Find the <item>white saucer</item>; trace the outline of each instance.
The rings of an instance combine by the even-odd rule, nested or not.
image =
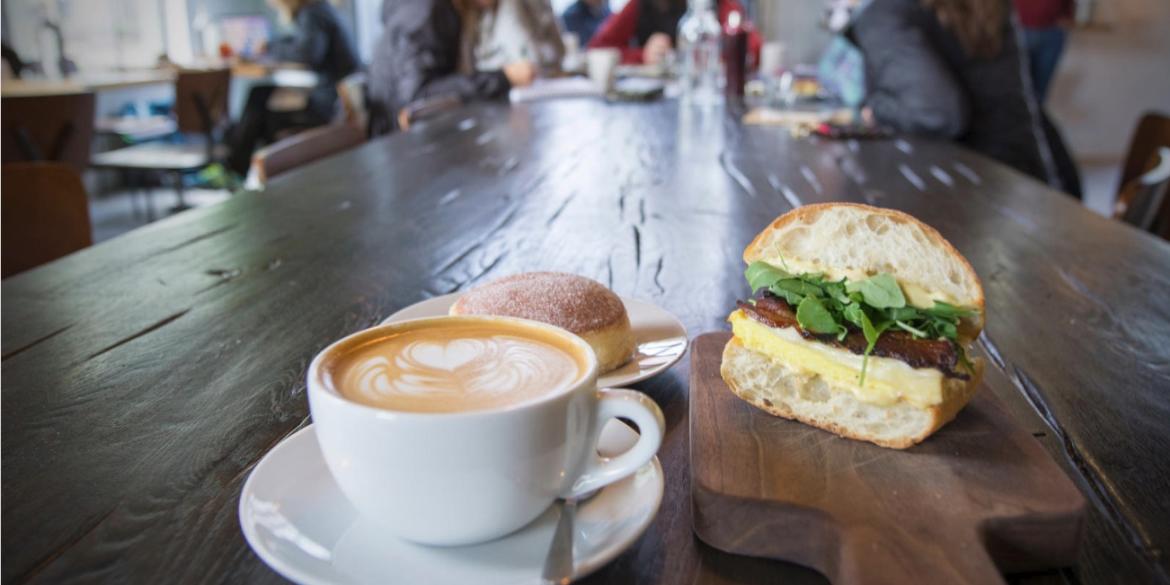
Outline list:
[[[637,345],[636,353],[631,361],[620,368],[599,377],[598,386],[603,388],[624,386],[650,378],[667,369],[684,356],[688,344],[686,328],[674,315],[651,303],[621,296],[628,314]],[[383,324],[419,318],[447,315],[450,308],[462,293],[452,293],[421,301],[398,311],[383,320]]]
[[[430,547],[399,540],[371,523],[362,521],[336,486],[322,458],[312,425],[286,438],[263,457],[244,485],[239,506],[239,518],[246,541],[265,563],[286,578],[304,585],[348,583],[429,584],[538,585],[558,516],[555,506],[523,529],[495,541],[468,547]],[[578,505],[574,536],[574,580],[582,578],[612,560],[640,537],[655,516],[663,495],[664,475],[656,457],[631,476],[602,489],[594,497]],[[622,423],[612,420],[603,430],[598,449],[604,455],[620,454],[636,441],[638,435]]]

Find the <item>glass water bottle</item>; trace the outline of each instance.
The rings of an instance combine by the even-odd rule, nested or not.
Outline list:
[[[714,9],[714,0],[689,0],[688,10],[679,22],[678,47],[682,69],[680,81],[683,99],[697,105],[713,105],[721,102],[722,94],[723,74],[720,57],[721,27]]]

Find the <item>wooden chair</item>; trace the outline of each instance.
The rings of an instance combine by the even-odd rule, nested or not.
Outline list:
[[[365,132],[347,124],[331,124],[302,132],[274,143],[256,152],[253,157],[247,183],[250,188],[262,188],[269,180],[287,171],[350,149],[364,143],[366,139]]]
[[[87,168],[90,162],[90,150],[94,127],[95,95],[90,92],[29,96],[12,96],[0,98],[0,125],[0,163],[47,161],[64,163],[80,174]]]
[[[1131,181],[1119,193],[1114,210],[1114,218],[1122,221],[1170,240],[1170,197],[1166,196],[1170,188],[1170,147],[1160,147],[1149,162],[1146,172]]]
[[[1135,130],[1123,165],[1113,217],[1170,240],[1170,197],[1166,195],[1170,185],[1170,160],[1166,155],[1170,150],[1170,117],[1151,111],[1142,117]]]
[[[87,195],[78,173],[70,166],[63,163],[41,162],[6,163],[0,169],[0,192],[2,196],[2,270],[3,278],[35,267],[91,245],[92,237]]]
[[[172,211],[180,211],[189,207],[184,200],[183,173],[200,170],[219,159],[217,136],[227,118],[231,75],[229,68],[203,71],[181,71],[176,78],[174,107],[178,131],[184,135],[183,140],[174,142],[147,142],[95,155],[92,162],[94,167],[112,169],[149,171],[172,175],[179,201]]]
[[[1158,147],[1170,146],[1170,117],[1164,114],[1156,112],[1147,112],[1139,121],[1133,133],[1123,166],[1118,186],[1118,192],[1134,179],[1146,172],[1147,166]]]
[[[360,72],[349,75],[338,82],[336,88],[342,108],[344,123],[360,130],[369,135],[369,113],[366,101],[366,75]]]

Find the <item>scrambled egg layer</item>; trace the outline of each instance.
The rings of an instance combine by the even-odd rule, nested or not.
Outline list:
[[[863,357],[844,349],[805,339],[793,328],[772,328],[756,321],[741,310],[736,310],[729,318],[734,334],[747,348],[780,360],[788,366],[823,377],[849,389],[858,400],[887,407],[903,399],[917,407],[929,407],[943,403],[944,373],[934,368],[914,368],[899,360],[870,356],[864,386],[859,385]]]

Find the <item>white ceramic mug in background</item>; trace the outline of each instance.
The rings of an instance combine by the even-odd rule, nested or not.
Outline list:
[[[586,60],[588,76],[607,93],[613,88],[617,67],[620,61],[621,53],[618,48],[591,48],[586,51]]]
[[[598,370],[595,354],[583,340],[562,329],[540,323],[501,317],[444,316],[383,325],[354,334],[329,346],[314,359],[308,370],[308,396],[316,433],[325,460],[338,485],[359,513],[385,525],[387,531],[414,542],[438,545],[464,545],[489,540],[508,534],[534,520],[559,497],[582,494],[626,477],[651,460],[660,445],[665,425],[659,406],[641,392],[621,389],[596,389]],[[571,385],[533,400],[496,409],[433,413],[401,412],[363,405],[343,397],[329,373],[339,357],[364,342],[396,332],[451,320],[520,324],[553,333],[584,356],[584,372]],[[603,424],[615,417],[629,418],[637,425],[641,438],[629,451],[612,458],[602,458],[595,449]]]
[[[785,46],[781,43],[773,41],[763,43],[760,53],[760,60],[759,71],[761,75],[767,78],[772,78],[779,77],[783,71],[783,61],[785,50]]]

